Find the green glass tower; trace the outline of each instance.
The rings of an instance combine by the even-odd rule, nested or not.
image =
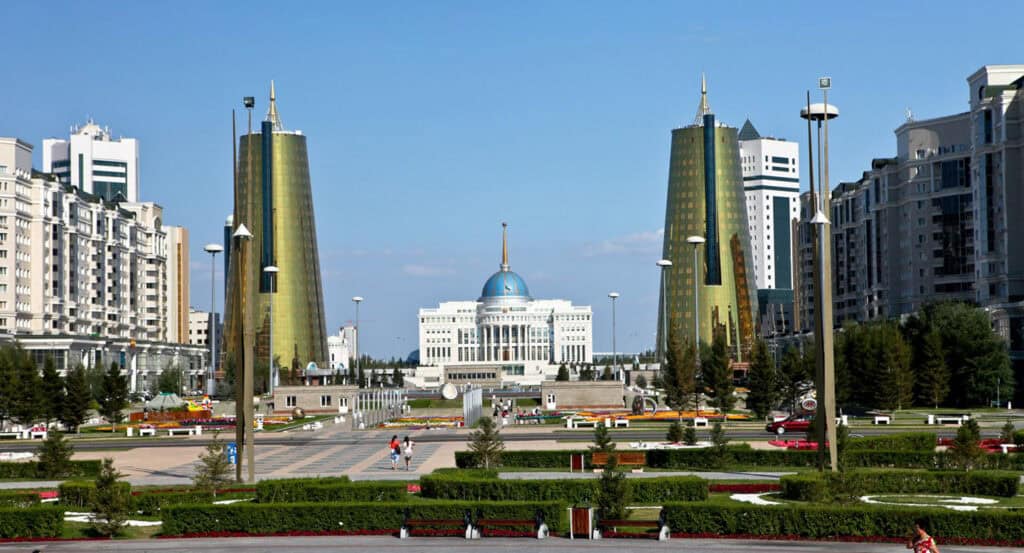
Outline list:
[[[301,132],[284,130],[277,111],[274,88],[271,82],[269,113],[257,132],[250,132],[240,137],[236,173],[234,229],[244,225],[252,234],[245,259],[231,251],[224,340],[226,353],[230,355],[240,342],[242,316],[254,335],[253,355],[257,365],[269,363],[271,335],[282,385],[289,379],[289,368],[305,368],[310,361],[325,367],[328,360],[323,296],[307,153],[306,138]],[[278,267],[276,274],[265,271],[266,267]]]
[[[740,161],[737,129],[719,124],[707,103],[706,84],[702,82],[700,106],[693,125],[672,130],[669,174],[663,244],[663,259],[671,261],[671,266],[663,268],[663,282],[658,315],[658,350],[662,350],[666,342],[665,325],[670,323],[685,339],[711,343],[715,332],[723,332],[737,361],[746,358],[753,340],[756,305],[747,216]],[[696,246],[687,240],[691,237],[702,237],[705,242]],[[697,251],[697,265],[695,270],[695,246]],[[695,304],[700,315],[695,318]]]

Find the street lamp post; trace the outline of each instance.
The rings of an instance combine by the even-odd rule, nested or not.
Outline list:
[[[269,311],[269,374],[269,380],[268,385],[269,393],[273,394],[276,374],[274,360],[273,337],[273,308],[276,279],[279,267],[271,265],[264,268],[263,272],[268,275],[269,287],[268,297]]]
[[[612,328],[613,350],[613,372],[615,371],[618,365],[616,338],[616,323],[615,300],[621,295],[617,292],[610,292],[607,296],[611,299],[612,311]]]
[[[359,350],[360,333],[359,322],[359,307],[364,298],[361,296],[354,296],[351,300],[355,303],[356,317],[355,334],[354,345],[356,361],[356,372],[354,376],[357,380],[357,385],[360,372],[361,364]]]
[[[700,276],[699,265],[698,247],[706,242],[705,238],[701,236],[695,235],[687,238],[687,242],[693,246],[694,260],[693,268],[694,280],[694,340],[695,356],[694,387],[695,409],[695,417],[699,415],[699,390],[697,381],[698,373],[700,369],[700,354],[699,345],[700,341],[699,314],[699,280]]]
[[[216,263],[215,259],[217,254],[223,251],[223,247],[215,242],[205,245],[204,250],[211,255],[211,298],[210,317],[207,337],[210,347],[210,362],[206,385],[206,391],[209,396],[213,396],[215,392],[215,378],[217,338],[216,319],[216,289],[215,285]]]
[[[669,330],[668,325],[667,307],[668,299],[666,293],[666,270],[672,266],[672,261],[667,259],[660,259],[655,263],[661,270],[662,324],[661,349],[661,368],[665,369],[665,362],[667,357],[668,335]]]

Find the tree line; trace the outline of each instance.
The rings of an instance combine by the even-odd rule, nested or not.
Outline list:
[[[1014,376],[1005,342],[992,328],[988,315],[981,309],[963,303],[943,302],[925,306],[919,313],[900,322],[880,321],[861,324],[849,323],[836,332],[833,345],[836,377],[836,401],[839,408],[877,408],[891,410],[912,407],[958,407],[988,406],[991,401],[1010,399],[1015,388]],[[779,405],[794,406],[797,399],[812,388],[816,347],[813,343],[787,347],[775,361],[763,341],[753,347],[749,373],[747,406],[761,417]]]
[[[0,347],[0,428],[6,428],[12,423],[27,427],[38,422],[61,422],[68,431],[76,431],[86,420],[90,409],[95,410],[113,424],[123,421],[124,410],[129,406],[127,379],[116,362],[112,362],[107,370],[97,367],[87,369],[81,365],[72,368],[62,377],[58,371],[52,358],[47,357],[40,368],[28,352],[17,346]]]

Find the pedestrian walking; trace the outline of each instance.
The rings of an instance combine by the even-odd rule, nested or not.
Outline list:
[[[912,549],[913,553],[940,553],[938,548],[933,539],[923,528],[924,524],[922,520],[918,520],[913,523],[912,536],[907,545],[907,549]]]
[[[391,466],[392,470],[397,470],[398,464],[400,458],[401,452],[400,443],[398,439],[397,435],[393,435],[393,436],[389,444],[389,453],[391,462]]]
[[[414,442],[410,440],[409,436],[405,436],[402,447],[406,470],[409,471],[411,462],[413,455]]]

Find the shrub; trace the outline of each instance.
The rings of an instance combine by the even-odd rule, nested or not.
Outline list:
[[[59,502],[62,506],[78,508],[88,508],[95,502],[96,487],[94,481],[67,481],[59,485]],[[131,485],[126,482],[118,482],[119,492],[127,497],[131,497]]]
[[[0,479],[48,479],[47,475],[42,472],[38,462],[32,461],[30,462],[0,462]],[[81,460],[77,461],[70,461],[69,472],[66,476],[75,477],[94,477],[99,473],[101,465],[101,461],[97,460]]]
[[[38,458],[38,469],[41,477],[57,479],[68,476],[74,471],[70,461],[74,451],[73,446],[65,439],[63,433],[56,430],[51,430],[47,437],[39,447],[37,452]]]
[[[994,510],[985,510],[974,512],[959,512],[942,509],[924,509],[917,507],[875,506],[871,505],[847,506],[820,505],[785,507],[768,507],[749,505],[725,505],[706,503],[671,503],[664,506],[667,522],[674,533],[693,534],[795,536],[811,538],[828,538],[840,536],[868,537],[873,536],[905,536],[915,519],[922,519],[930,534],[939,538],[950,537],[1008,542],[1017,542],[1024,533],[1024,518],[1017,513]]]
[[[154,515],[159,513],[163,509],[171,505],[186,504],[195,504],[212,503],[214,499],[214,494],[209,491],[188,491],[177,493],[151,493],[138,495],[133,497],[133,509],[140,512],[144,515]]]
[[[114,468],[113,459],[107,458],[103,460],[103,464],[100,474],[96,477],[94,499],[91,506],[93,529],[102,536],[114,537],[127,523],[127,517],[131,508],[132,498],[129,492],[125,495],[123,483],[118,480],[124,475]]]
[[[596,503],[598,517],[605,519],[624,519],[626,512],[626,508],[631,500],[631,488],[624,473],[618,468],[617,457],[611,455],[597,483]]]
[[[669,442],[674,443],[679,443],[683,440],[684,432],[681,424],[677,420],[672,422],[668,429],[666,437]]]
[[[984,464],[985,451],[979,446],[980,434],[980,428],[978,422],[971,417],[958,428],[957,433],[949,452],[952,463],[959,468],[966,470],[977,468]]]
[[[583,450],[541,451],[502,451],[501,456],[501,466],[532,468],[566,468],[570,466],[570,456],[584,454],[588,464],[590,459],[589,451]],[[467,451],[459,451],[455,454],[457,468],[474,468],[478,466],[474,453]]]
[[[256,486],[256,501],[262,503],[300,502],[305,495],[305,489],[311,486],[322,485],[337,485],[351,483],[350,479],[346,476],[319,478],[279,479],[263,480],[258,482]]]
[[[847,446],[849,451],[879,450],[892,451],[934,451],[937,444],[937,437],[935,433],[927,432],[907,432],[886,435],[850,438]]]
[[[0,490],[0,507],[17,507],[24,508],[36,506],[40,505],[40,497],[38,493],[25,491],[7,490]]]
[[[478,466],[487,469],[500,466],[505,446],[498,429],[493,421],[486,416],[478,420],[479,429],[470,433],[468,447],[473,454],[472,458],[474,467]]]
[[[556,480],[508,480],[475,478],[455,473],[435,474],[421,477],[421,493],[423,497],[456,500],[486,500],[531,501],[560,500],[572,505],[593,504],[596,500],[597,485],[595,480],[586,479]],[[648,478],[630,480],[634,504],[658,505],[667,501],[699,501],[707,498],[708,488],[706,481],[697,477],[676,477]]]
[[[1019,478],[1016,473],[991,471],[944,471],[891,470],[887,471],[851,471],[841,474],[820,474],[786,475],[781,480],[783,498],[813,502],[847,499],[852,496],[886,493],[911,493],[946,494],[952,493],[1007,497],[1016,496],[1019,486]]]
[[[51,537],[58,537],[63,533],[64,512],[62,508],[54,506],[37,506],[32,508],[12,507],[0,507],[0,538]]]
[[[467,509],[474,517],[533,520],[536,512],[540,509],[552,533],[566,530],[566,505],[561,502],[513,502],[419,501],[398,503],[323,503],[263,504],[242,503],[227,505],[189,505],[169,506],[161,512],[164,535],[182,535],[215,532],[234,532],[260,534],[268,534],[297,531],[316,532],[375,530],[397,530],[401,527],[406,509],[413,519],[462,519]]]

